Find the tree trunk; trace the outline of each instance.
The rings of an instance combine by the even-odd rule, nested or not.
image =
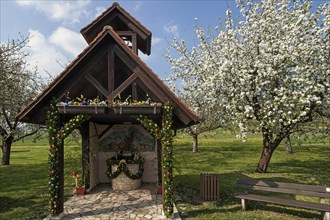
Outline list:
[[[197,153],[198,151],[198,135],[196,134],[194,134],[192,135],[193,139],[193,151],[192,149],[193,153]]]
[[[5,139],[3,139],[2,150],[2,165],[10,165],[10,156],[12,143],[14,138],[11,136],[10,136]]]
[[[285,138],[285,148],[286,152],[290,154],[293,153],[292,144],[291,143],[290,134],[288,134]]]
[[[260,159],[258,163],[258,165],[257,172],[262,173],[266,173],[269,165],[270,160],[274,151],[271,147],[265,147],[264,145],[263,149]]]

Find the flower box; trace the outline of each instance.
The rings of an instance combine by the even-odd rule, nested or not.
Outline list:
[[[146,115],[150,115],[155,114],[153,115],[160,114],[161,112],[161,106],[157,105],[153,106],[147,105],[140,105],[136,106],[113,106],[114,112],[116,114],[130,115],[139,114]]]
[[[90,106],[78,105],[57,105],[57,108],[60,114],[105,114],[107,107],[107,106],[89,105]]]

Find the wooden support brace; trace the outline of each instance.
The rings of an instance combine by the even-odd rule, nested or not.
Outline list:
[[[107,96],[108,92],[93,76],[89,74],[86,74],[85,77],[95,88],[105,96]]]

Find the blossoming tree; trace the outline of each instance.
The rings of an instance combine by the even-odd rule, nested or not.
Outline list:
[[[330,91],[330,10],[329,3],[321,4],[313,12],[312,1],[266,0],[255,2],[248,0],[237,1],[237,6],[241,14],[239,20],[234,20],[229,9],[226,18],[220,23],[215,32],[207,32],[196,26],[195,31],[198,41],[198,46],[189,49],[184,40],[173,39],[171,55],[167,55],[174,74],[171,78],[173,82],[178,79],[182,85],[182,91],[190,95],[192,100],[198,97],[205,97],[202,107],[215,110],[218,116],[226,117],[239,126],[244,137],[246,132],[250,131],[252,127],[261,133],[263,138],[263,149],[257,168],[257,172],[266,172],[273,153],[283,139],[298,126],[312,121],[322,111],[330,107],[329,95]]]
[[[44,83],[39,78],[37,74],[37,69],[33,70],[34,71],[28,69],[28,64],[25,58],[29,55],[24,50],[26,49],[29,37],[22,37],[21,39],[15,40],[8,40],[8,42],[0,42],[0,137],[2,141],[0,145],[2,152],[2,156],[1,165],[10,165],[10,156],[12,143],[20,140],[28,136],[33,135],[43,130],[37,125],[29,125],[25,123],[20,123],[16,115],[21,109],[25,105],[32,100],[42,88]]]

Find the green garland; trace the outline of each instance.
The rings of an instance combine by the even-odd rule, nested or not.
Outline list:
[[[125,159],[119,160],[113,159],[111,158],[107,160],[108,168],[106,175],[107,173],[108,178],[112,179],[116,178],[121,174],[119,173],[124,172],[127,177],[133,180],[138,179],[139,179],[142,177],[144,170],[144,159],[141,157],[140,156],[138,160],[123,160]],[[139,169],[137,173],[135,174],[131,173],[128,168],[127,165],[128,164],[134,164],[137,163],[139,164]],[[112,167],[113,165],[117,165],[117,168],[115,172],[112,172]]]
[[[172,117],[173,106],[167,102],[162,106],[163,110],[162,119],[162,126],[161,128],[153,121],[142,115],[135,117],[150,133],[154,135],[156,139],[160,139],[163,147],[162,162],[162,168],[164,189],[163,202],[163,209],[166,217],[171,217],[173,212],[173,164],[172,160],[173,154],[173,145],[174,131],[172,127],[173,122]]]
[[[53,216],[59,215],[63,210],[63,205],[60,200],[60,177],[61,167],[59,159],[60,157],[60,148],[63,147],[64,140],[72,131],[80,126],[84,122],[90,118],[84,115],[76,115],[66,123],[62,126],[60,119],[60,115],[58,112],[56,105],[58,101],[54,98],[51,102],[49,110],[47,112],[47,126],[49,137],[50,150],[49,151],[49,165],[48,169],[49,183],[49,195],[50,193],[49,210]]]

